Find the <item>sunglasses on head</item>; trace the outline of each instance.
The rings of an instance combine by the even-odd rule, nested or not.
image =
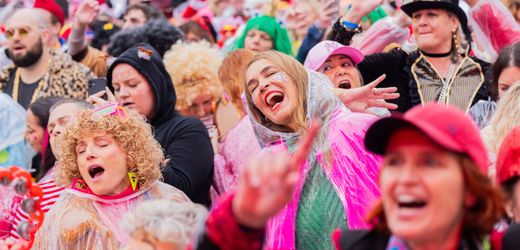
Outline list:
[[[19,36],[22,38],[24,38],[28,36],[31,30],[29,27],[20,27],[22,28],[14,29],[8,29],[5,31],[5,35],[8,40],[12,40],[13,39],[16,32],[18,32]]]

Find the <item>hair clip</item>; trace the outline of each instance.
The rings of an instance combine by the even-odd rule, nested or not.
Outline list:
[[[153,53],[153,51],[151,50],[149,50],[144,47],[138,47],[138,57],[141,59],[147,60],[149,61]]]
[[[94,110],[94,114],[101,115],[99,116],[111,115],[115,115],[121,117],[119,118],[124,118],[127,116],[126,111],[127,110],[123,107],[119,106],[119,103],[115,102],[117,103],[111,103],[107,105],[100,107]]]

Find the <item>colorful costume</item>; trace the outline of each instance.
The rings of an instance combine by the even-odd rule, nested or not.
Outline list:
[[[300,176],[292,199],[285,208],[269,221],[267,228],[267,249],[313,249],[316,245],[324,249],[332,249],[331,233],[335,226],[353,229],[364,228],[368,225],[364,221],[365,214],[379,195],[377,180],[380,157],[374,155],[365,151],[363,144],[364,135],[369,126],[376,118],[370,115],[350,112],[343,105],[331,92],[331,83],[325,76],[308,70],[307,110],[306,114],[309,122],[313,116],[321,118],[323,125],[316,139],[307,161],[300,169]],[[253,126],[261,144],[265,147],[263,151],[293,151],[300,137],[300,133],[284,133],[273,131],[253,120]],[[318,205],[316,201],[323,202]]]
[[[139,190],[135,192],[130,187],[121,194],[114,196],[100,196],[75,189],[70,188],[65,190],[53,207],[46,215],[44,223],[38,232],[35,240],[34,249],[120,249],[127,241],[129,237],[120,226],[119,223],[123,215],[134,208],[138,203],[145,200],[160,199],[165,199],[180,202],[190,202],[186,195],[177,189],[161,182],[157,182],[149,188]]]
[[[292,55],[292,48],[290,39],[287,30],[278,23],[274,17],[268,16],[258,16],[260,17],[255,17],[248,20],[245,28],[241,34],[236,41],[235,48],[236,49],[244,48],[244,42],[248,32],[253,29],[265,32],[271,37],[273,43],[273,47],[272,49],[286,54],[288,55]]]

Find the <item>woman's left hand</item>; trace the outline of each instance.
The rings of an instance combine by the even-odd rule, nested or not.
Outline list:
[[[367,112],[367,109],[373,107],[386,108],[392,110],[399,108],[397,105],[392,103],[386,102],[386,100],[395,99],[399,98],[400,94],[397,92],[397,87],[377,88],[375,87],[385,79],[386,75],[382,74],[379,78],[368,84],[358,88],[348,89],[344,89],[336,88],[332,90],[344,104],[347,107],[351,110],[355,112]]]

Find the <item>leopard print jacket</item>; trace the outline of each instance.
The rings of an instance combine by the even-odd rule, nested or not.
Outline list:
[[[87,91],[88,81],[96,76],[85,66],[72,60],[72,58],[68,55],[54,50],[50,50],[51,56],[51,63],[49,72],[44,77],[45,81],[40,92],[39,97],[58,96],[69,98],[73,98],[86,99],[88,94]],[[14,72],[16,69],[15,65],[11,63],[0,72],[0,91],[4,92],[10,80],[10,76],[14,76]]]

